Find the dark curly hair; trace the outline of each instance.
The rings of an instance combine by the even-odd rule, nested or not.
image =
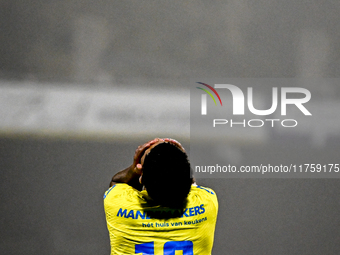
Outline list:
[[[171,143],[162,143],[155,146],[145,157],[143,167],[143,174],[142,181],[149,195],[154,201],[163,206],[176,207],[183,205],[190,190],[192,182],[192,176],[191,169],[187,154]]]

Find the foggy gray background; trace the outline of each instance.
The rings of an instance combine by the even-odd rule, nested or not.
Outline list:
[[[167,96],[166,90],[172,93],[191,88],[190,79],[198,77],[272,78],[311,77],[339,78],[340,55],[340,1],[274,1],[264,0],[159,2],[155,1],[46,1],[0,1],[0,86],[11,84],[20,89],[33,86],[39,95],[43,88],[58,87],[62,92],[70,88],[77,90],[114,91],[123,88],[133,91],[138,87],[162,92],[163,104],[153,105],[159,113],[168,112],[168,104],[179,102]],[[155,137],[173,135],[190,151],[189,135],[166,133],[158,122],[154,135],[142,129],[143,119],[138,125],[140,133],[131,137],[124,131],[103,136],[75,134],[79,129],[53,130],[36,120],[37,126],[31,130],[19,129],[26,126],[18,121],[17,128],[7,128],[2,116],[0,131],[1,230],[0,254],[109,254],[110,250],[102,199],[112,175],[130,164],[135,149],[139,144]],[[340,224],[339,179],[200,179],[198,184],[213,188],[218,195],[220,205],[213,254],[340,254]],[[307,159],[320,154],[326,161],[329,154],[334,156],[339,149],[337,130],[319,146],[310,146],[311,138],[303,133],[297,136],[273,134],[281,143],[256,145],[235,140],[232,145],[252,163],[260,162],[263,157],[284,158],[287,162],[300,156]],[[340,91],[338,85],[316,86],[310,88],[317,97],[338,100]],[[188,126],[189,117],[178,122],[176,109],[170,116],[175,127]],[[27,112],[34,111],[42,105],[38,96],[28,102]],[[5,101],[1,101],[2,113],[18,119],[26,117],[3,107]],[[189,106],[180,101],[184,112],[188,112]],[[80,119],[69,119],[70,123],[77,122],[82,123]],[[121,116],[114,120],[118,123],[125,119]],[[127,130],[134,130],[132,122]]]

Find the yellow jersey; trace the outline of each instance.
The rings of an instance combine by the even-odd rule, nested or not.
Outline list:
[[[206,255],[210,254],[213,246],[214,234],[218,209],[218,202],[215,192],[209,188],[193,185],[187,198],[186,206],[183,210],[157,206],[151,203],[146,191],[139,191],[126,184],[120,183],[115,185],[105,192],[104,197],[104,206],[108,230],[110,235],[111,255],[115,254],[134,255],[175,255],[179,254],[188,255]]]

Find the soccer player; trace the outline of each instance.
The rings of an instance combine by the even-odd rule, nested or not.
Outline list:
[[[182,254],[187,255],[202,255],[211,254],[218,209],[218,202],[215,192],[209,188],[197,186],[191,174],[191,169],[186,152],[180,143],[175,140],[167,138],[163,139],[157,138],[138,147],[135,153],[132,165],[113,176],[110,187],[104,194],[104,206],[111,247],[111,254],[166,255]]]

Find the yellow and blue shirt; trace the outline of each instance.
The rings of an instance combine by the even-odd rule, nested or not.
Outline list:
[[[111,255],[115,254],[142,255],[173,255],[177,254],[190,255],[202,255],[211,254],[218,209],[218,203],[216,195],[214,191],[208,188],[193,185],[187,199],[186,207],[182,210],[158,206],[151,203],[146,191],[139,191],[126,184],[121,183],[115,185],[105,192],[104,197],[104,205],[111,246]]]

